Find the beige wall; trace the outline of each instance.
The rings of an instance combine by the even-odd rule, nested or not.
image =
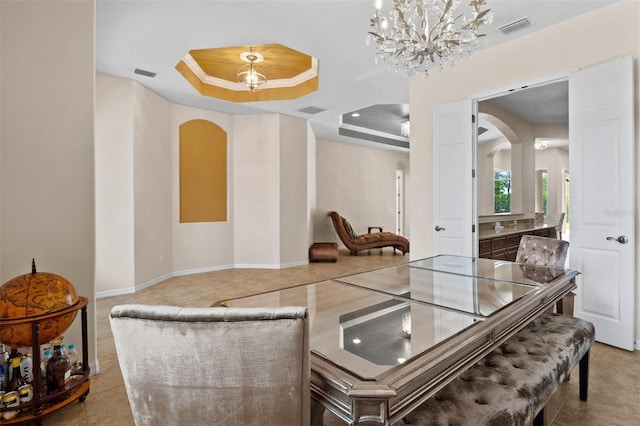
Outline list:
[[[280,166],[279,123],[277,114],[267,114],[248,116],[234,116],[234,130],[233,143],[235,152],[233,168],[234,194],[234,231],[235,239],[234,254],[235,264],[241,267],[272,267],[278,264],[279,258],[280,229],[279,202],[280,191],[279,170]]]
[[[96,293],[112,292],[117,293],[121,290],[133,288],[135,284],[134,231],[133,152],[133,91],[134,81],[99,73],[96,77],[96,101],[95,132],[96,225],[96,262],[95,281]]]
[[[396,195],[396,171],[399,166],[405,170],[405,188],[409,187],[410,178],[409,157],[407,153],[323,140],[317,140],[317,208],[315,217],[316,241],[337,242],[339,241],[327,212],[335,210],[350,221],[356,233],[367,233],[367,226],[382,226],[385,231],[394,231],[396,224],[395,205]],[[406,202],[405,235],[409,236],[409,206]]]
[[[1,99],[0,148],[2,155],[0,166],[1,248],[0,273],[2,281],[30,272],[31,257],[36,259],[39,271],[56,272],[71,281],[79,294],[89,299],[88,315],[89,359],[93,368],[96,363],[96,343],[94,283],[95,242],[94,177],[94,27],[95,5],[93,1],[4,1],[0,2]],[[79,315],[64,339],[68,343],[81,343]]]
[[[308,155],[309,143],[307,135],[309,128],[306,120],[289,116],[279,115],[280,126],[279,130],[280,138],[280,168],[279,172],[280,186],[279,194],[280,204],[280,256],[278,263],[282,266],[293,266],[307,263],[309,243],[308,236],[310,208],[307,195],[309,175],[308,170]]]
[[[418,116],[424,119],[412,122],[411,153],[412,185],[411,189],[412,209],[412,241],[411,258],[415,259],[432,255],[432,221],[431,202],[433,195],[431,170],[432,156],[432,115],[434,106],[444,103],[472,98],[488,91],[497,90],[529,80],[536,79],[578,68],[585,68],[626,56],[635,57],[635,85],[638,89],[638,63],[640,36],[638,22],[640,3],[633,1],[622,1],[546,29],[522,37],[481,52],[445,71],[431,73],[428,78],[414,77],[410,78],[410,103],[412,116]],[[616,23],[608,26],[606,31],[593,31],[594,27],[603,22]],[[636,337],[640,332],[640,319],[636,320]],[[636,114],[640,115],[638,104],[638,92],[636,88]],[[636,141],[640,121],[636,116]],[[636,296],[640,299],[640,290],[636,290]],[[635,306],[640,307],[640,300]]]
[[[171,152],[172,145],[171,132],[171,103],[136,82],[134,86],[134,138],[133,143],[134,185],[134,227],[135,283],[146,283],[161,277],[168,277],[172,273],[171,218],[172,195],[170,190],[172,161]]]

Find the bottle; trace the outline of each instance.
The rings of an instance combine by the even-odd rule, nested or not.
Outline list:
[[[8,381],[7,375],[8,373],[8,363],[9,355],[4,344],[0,344],[0,391],[6,391],[6,385]]]
[[[45,349],[42,356],[41,367],[41,377],[42,379],[46,379],[46,366],[47,360],[51,358],[52,354],[52,350],[50,349]]]
[[[20,357],[13,357],[12,360],[12,375],[10,380],[7,385],[7,392],[16,391],[23,385],[26,384],[22,376],[20,367],[21,363]]]
[[[68,348],[67,355],[69,358],[71,365],[71,373],[72,375],[76,373],[81,371],[82,367],[82,364],[79,359],[79,356],[74,344],[69,344]]]
[[[62,338],[57,338],[53,340],[54,348],[52,356],[48,360],[46,364],[46,380],[48,393],[52,393],[64,389],[65,382],[70,375],[70,361],[68,357],[62,353]]]
[[[33,362],[32,358],[31,353],[27,353],[27,355],[22,359],[21,366],[21,372],[22,376],[26,383],[33,383]]]
[[[21,359],[23,355],[19,352],[17,348],[11,348],[11,350],[10,354],[8,358],[8,369],[6,378],[7,382],[11,379],[13,371],[12,372],[13,366],[13,362],[11,361],[15,358]]]

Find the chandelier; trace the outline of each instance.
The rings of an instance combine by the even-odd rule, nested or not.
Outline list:
[[[239,83],[243,83],[248,91],[255,92],[262,90],[267,82],[266,74],[262,68],[254,63],[263,61],[265,59],[259,53],[251,52],[245,52],[240,55],[242,60],[248,63],[241,66],[237,73],[237,79]]]
[[[487,0],[469,0],[470,9],[466,12],[455,12],[461,0],[393,0],[394,6],[387,16],[383,16],[382,7],[382,0],[376,0],[374,15],[370,22],[371,30],[367,36],[367,45],[375,40],[376,46],[375,64],[384,61],[397,71],[402,67],[411,75],[421,73],[428,74],[428,70],[435,65],[441,68],[447,64],[452,65],[459,60],[476,52],[478,40],[486,35],[479,33],[479,26],[491,23],[492,15],[489,9],[480,10]]]

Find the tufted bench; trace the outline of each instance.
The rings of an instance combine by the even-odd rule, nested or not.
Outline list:
[[[405,418],[404,422],[415,426],[438,425],[502,426],[509,425],[544,425],[544,405],[569,374],[572,368],[579,362],[579,394],[581,400],[586,401],[588,384],[588,356],[590,347],[596,338],[593,323],[564,315],[551,313],[544,313],[422,404]]]

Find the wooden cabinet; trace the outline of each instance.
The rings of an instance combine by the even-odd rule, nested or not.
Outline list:
[[[515,261],[521,237],[524,235],[533,235],[552,238],[555,238],[555,228],[542,228],[540,229],[535,229],[509,234],[505,236],[497,236],[486,238],[479,240],[479,257],[484,258],[488,258],[502,260]]]

